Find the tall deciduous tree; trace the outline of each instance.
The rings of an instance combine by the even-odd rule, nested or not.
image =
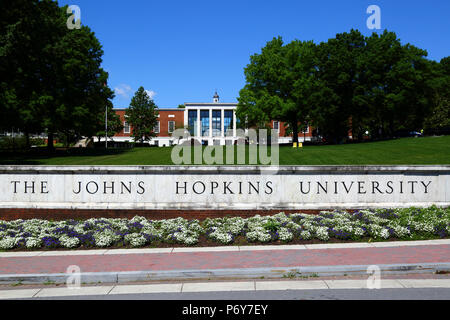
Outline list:
[[[158,115],[157,107],[153,100],[149,97],[147,93],[143,87],[140,87],[133,97],[130,105],[126,112],[127,121],[132,127],[132,135],[136,143],[138,140],[142,143],[145,141],[149,141],[152,137],[156,136],[154,129],[157,123]]]
[[[434,72],[432,79],[433,97],[433,101],[431,109],[425,120],[424,127],[427,132],[434,133],[450,132],[450,57],[445,58],[441,59],[440,63],[433,63],[432,68]]]
[[[25,132],[37,132],[47,130],[49,139],[49,149],[53,149],[53,136],[59,132],[92,137],[98,130],[97,115],[103,112],[113,94],[112,90],[103,85],[107,82],[108,75],[101,67],[103,51],[99,42],[92,31],[86,26],[71,31],[67,26],[67,7],[60,8],[56,2],[48,0],[19,1],[7,1],[1,11],[0,38],[0,70],[2,75],[0,79],[0,97],[5,97],[0,107],[10,115],[10,120]]]
[[[246,125],[265,128],[270,120],[278,120],[288,123],[294,137],[294,142],[298,142],[299,123],[305,123],[309,118],[309,107],[310,99],[316,86],[316,81],[314,77],[314,54],[315,46],[313,42],[303,42],[297,40],[285,45],[279,36],[266,44],[261,53],[251,56],[250,63],[245,69],[246,85],[240,92],[237,116],[241,119],[245,119]]]
[[[403,45],[394,33],[386,31],[380,35],[374,34],[366,40],[367,48],[364,54],[365,61],[363,72],[365,72],[366,101],[368,108],[366,116],[366,122],[370,127],[372,134],[378,137],[391,137],[399,130],[416,130],[422,128],[424,119],[429,110],[432,94],[433,73],[430,61],[426,60],[427,52],[409,44]]]
[[[325,137],[328,141],[339,142],[348,136],[349,129],[351,129],[350,123],[358,123],[365,113],[364,104],[360,97],[364,95],[363,80],[360,73],[361,65],[361,58],[365,45],[365,37],[358,31],[352,30],[348,33],[336,34],[336,38],[330,39],[326,42],[319,44],[316,57],[317,77],[320,81],[321,85],[315,95],[315,99],[311,105],[314,122],[315,126],[319,128],[321,135]]]

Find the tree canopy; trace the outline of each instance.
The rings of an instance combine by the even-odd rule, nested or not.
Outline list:
[[[354,140],[361,140],[367,131],[372,138],[387,138],[392,137],[401,130],[421,130],[426,120],[431,124],[438,122],[442,127],[449,124],[443,119],[448,119],[448,58],[438,63],[426,59],[427,52],[410,44],[403,45],[394,32],[385,31],[381,34],[374,33],[367,37],[355,29],[318,44],[308,41],[295,40],[287,44],[279,37],[268,42],[261,52],[251,56],[250,61],[244,71],[246,83],[240,94],[237,115],[242,119],[246,119],[249,126],[266,127],[270,119],[287,122],[294,137],[294,142],[298,141],[299,126],[312,125],[327,142],[336,143],[343,141],[351,133]]]
[[[76,136],[93,136],[101,127],[98,121],[98,115],[105,112],[105,108],[113,97],[113,92],[107,85],[108,74],[101,68],[103,51],[100,43],[88,26],[70,30],[67,26],[67,7],[60,8],[56,2],[49,0],[18,0],[16,1],[2,1],[2,10],[0,10],[0,110],[5,116],[0,119],[0,128],[5,129],[16,127],[26,133],[40,133],[46,131],[49,137],[49,148],[53,149],[53,136],[59,133]]]
[[[450,132],[450,57],[445,58],[441,59],[440,63],[432,63],[431,69],[432,67],[433,76],[431,80],[432,84],[432,96],[433,102],[431,112],[426,116],[424,127],[427,132],[432,133]]]
[[[132,135],[135,141],[136,142],[140,141],[142,143],[149,140],[156,135],[155,130],[154,130],[157,123],[158,115],[157,107],[153,100],[149,96],[145,90],[144,87],[140,87],[133,97],[129,107],[126,112],[127,121],[132,127]]]
[[[315,89],[314,68],[314,44],[310,42],[293,41],[285,46],[280,36],[267,43],[260,54],[252,55],[250,63],[245,70],[247,83],[240,93],[237,116],[242,119],[246,119],[247,125],[264,128],[271,119],[283,121],[289,123],[294,133],[294,140],[298,135],[299,129],[298,124],[308,121],[309,113],[307,109],[309,105],[309,100]]]

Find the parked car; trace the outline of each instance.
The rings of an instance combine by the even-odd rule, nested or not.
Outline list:
[[[422,133],[417,131],[400,130],[396,132],[395,131],[395,136],[398,137],[420,137],[424,135]]]

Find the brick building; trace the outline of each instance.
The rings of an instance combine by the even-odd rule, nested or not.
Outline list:
[[[163,146],[171,146],[173,143],[173,139],[171,138],[173,131],[180,128],[184,128],[184,117],[185,111],[182,109],[169,108],[167,109],[158,109],[159,116],[158,117],[158,121],[154,131],[158,137],[153,138],[149,143],[152,145]],[[127,121],[125,114],[127,109],[115,109],[116,113],[119,115],[124,128],[123,130],[114,136],[112,140],[116,142],[133,142],[132,131],[133,129]]]
[[[172,133],[177,129],[187,129],[192,137],[204,145],[227,145],[234,144],[237,139],[237,129],[239,121],[236,116],[237,103],[221,103],[218,95],[216,92],[211,103],[185,103],[185,108],[164,108],[158,109],[159,114],[158,121],[154,132],[158,135],[150,141],[150,145],[165,146],[170,146],[184,141],[172,137]],[[125,114],[127,109],[115,109],[116,113],[119,115],[124,127],[122,131],[110,139],[115,142],[133,142],[132,127],[128,124]],[[271,121],[270,126],[273,129],[278,130],[279,136],[279,144],[285,144],[292,143],[292,135],[286,135],[285,123],[278,121]],[[310,141],[313,139],[312,130],[309,126],[306,132],[299,133],[299,142]]]

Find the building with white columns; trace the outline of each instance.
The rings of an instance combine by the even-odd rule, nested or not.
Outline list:
[[[236,117],[236,113],[237,103],[220,103],[219,97],[216,91],[212,103],[185,103],[184,127],[188,129],[191,136],[204,145],[232,145],[237,139],[237,134],[236,130],[238,121]]]
[[[221,103],[219,95],[216,92],[211,103],[184,103],[185,108],[158,108],[159,115],[157,124],[154,130],[157,136],[147,143],[151,145],[162,146],[170,146],[182,143],[192,143],[206,145],[233,145],[239,139],[237,129],[239,121],[236,116],[237,103]],[[126,109],[114,109],[120,117],[124,127],[123,131],[110,138],[112,142],[133,142],[132,133],[133,129],[127,121],[126,114]],[[292,142],[292,135],[287,135],[285,124],[280,121],[272,120],[269,127],[279,131],[279,144],[287,144]],[[181,139],[171,136],[176,129],[185,129],[189,131],[190,135],[190,139]],[[299,133],[299,142],[312,141],[312,130],[308,127],[306,132]],[[104,137],[100,137],[100,141],[104,141]]]

